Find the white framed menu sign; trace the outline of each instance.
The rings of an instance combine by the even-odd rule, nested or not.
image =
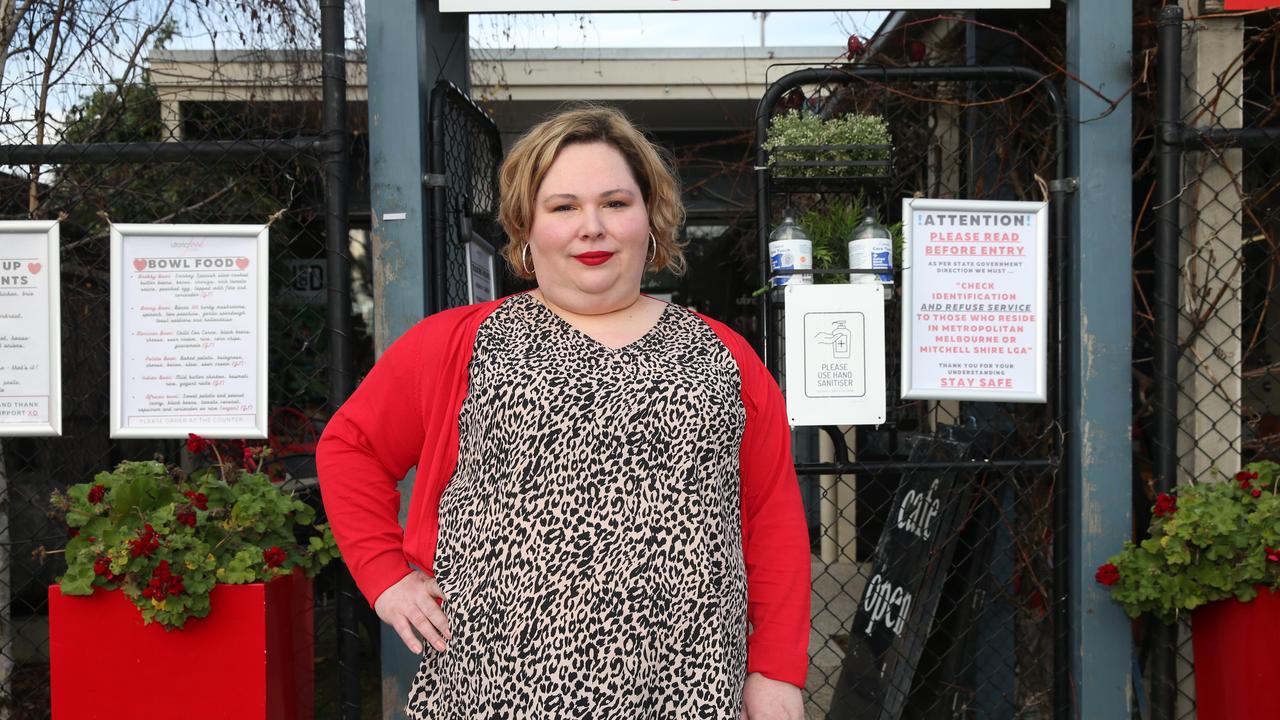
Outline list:
[[[189,432],[211,438],[267,438],[267,298],[268,228],[264,225],[204,225],[112,224],[111,235],[111,438],[186,438]]]
[[[0,436],[61,436],[61,386],[59,229],[57,221],[0,221]]]
[[[904,258],[902,316],[902,398],[907,399],[945,399],[1039,403],[1047,400],[1047,337],[1048,309],[1047,202],[903,199]]]
[[[466,251],[469,301],[475,303],[491,301],[496,298],[494,258],[495,254],[493,247],[481,237],[474,234],[465,244]]]

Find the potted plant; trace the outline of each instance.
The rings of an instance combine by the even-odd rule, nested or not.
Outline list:
[[[187,449],[198,456],[212,455],[212,464],[189,474],[159,461],[130,461],[53,496],[53,506],[63,515],[71,534],[65,550],[67,571],[50,591],[50,634],[52,707],[55,717],[96,717],[102,697],[110,697],[112,717],[142,715],[170,700],[200,697],[201,717],[303,718],[310,715],[313,664],[310,577],[339,555],[328,525],[314,525],[315,509],[276,486],[260,469],[270,450],[246,447],[241,457],[228,459],[206,440],[192,435]],[[229,693],[207,693],[209,684],[240,689]]]
[[[862,178],[887,176],[892,145],[887,124],[882,117],[875,115],[852,114],[826,119],[814,114],[793,110],[774,116],[763,146],[769,153],[768,161],[774,178]]]
[[[1267,461],[1249,464],[1230,479],[1191,483],[1157,496],[1147,538],[1138,543],[1126,542],[1122,551],[1096,570],[1095,580],[1109,588],[1112,597],[1134,619],[1147,612],[1167,624],[1190,611],[1196,671],[1197,709],[1200,720],[1249,717],[1280,717],[1280,687],[1271,681],[1280,671],[1280,659],[1272,646],[1273,634],[1257,631],[1280,623],[1280,497],[1277,493],[1280,465]]]

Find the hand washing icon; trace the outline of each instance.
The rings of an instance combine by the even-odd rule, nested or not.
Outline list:
[[[832,322],[830,331],[816,333],[813,338],[817,343],[831,345],[833,358],[840,359],[846,359],[850,357],[850,344],[851,332],[846,326],[846,321],[841,320]]]

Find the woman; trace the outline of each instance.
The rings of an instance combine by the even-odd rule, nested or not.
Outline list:
[[[410,718],[735,718],[799,720],[808,661],[809,553],[781,393],[746,341],[718,322],[639,293],[646,269],[683,269],[677,233],[683,214],[677,182],[657,151],[617,110],[592,108],[565,112],[535,127],[514,145],[501,170],[501,221],[511,241],[503,252],[517,274],[537,281],[533,292],[432,315],[395,342],[327,426],[317,454],[324,503],[342,553],[361,591],[413,652],[424,652],[415,632],[428,642],[406,708]],[[396,521],[400,505],[396,482],[417,465],[405,531]]]

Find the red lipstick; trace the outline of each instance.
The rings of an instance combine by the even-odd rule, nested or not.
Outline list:
[[[593,251],[584,253],[574,256],[577,261],[589,266],[594,266],[602,264],[610,259],[615,253],[600,251]]]

